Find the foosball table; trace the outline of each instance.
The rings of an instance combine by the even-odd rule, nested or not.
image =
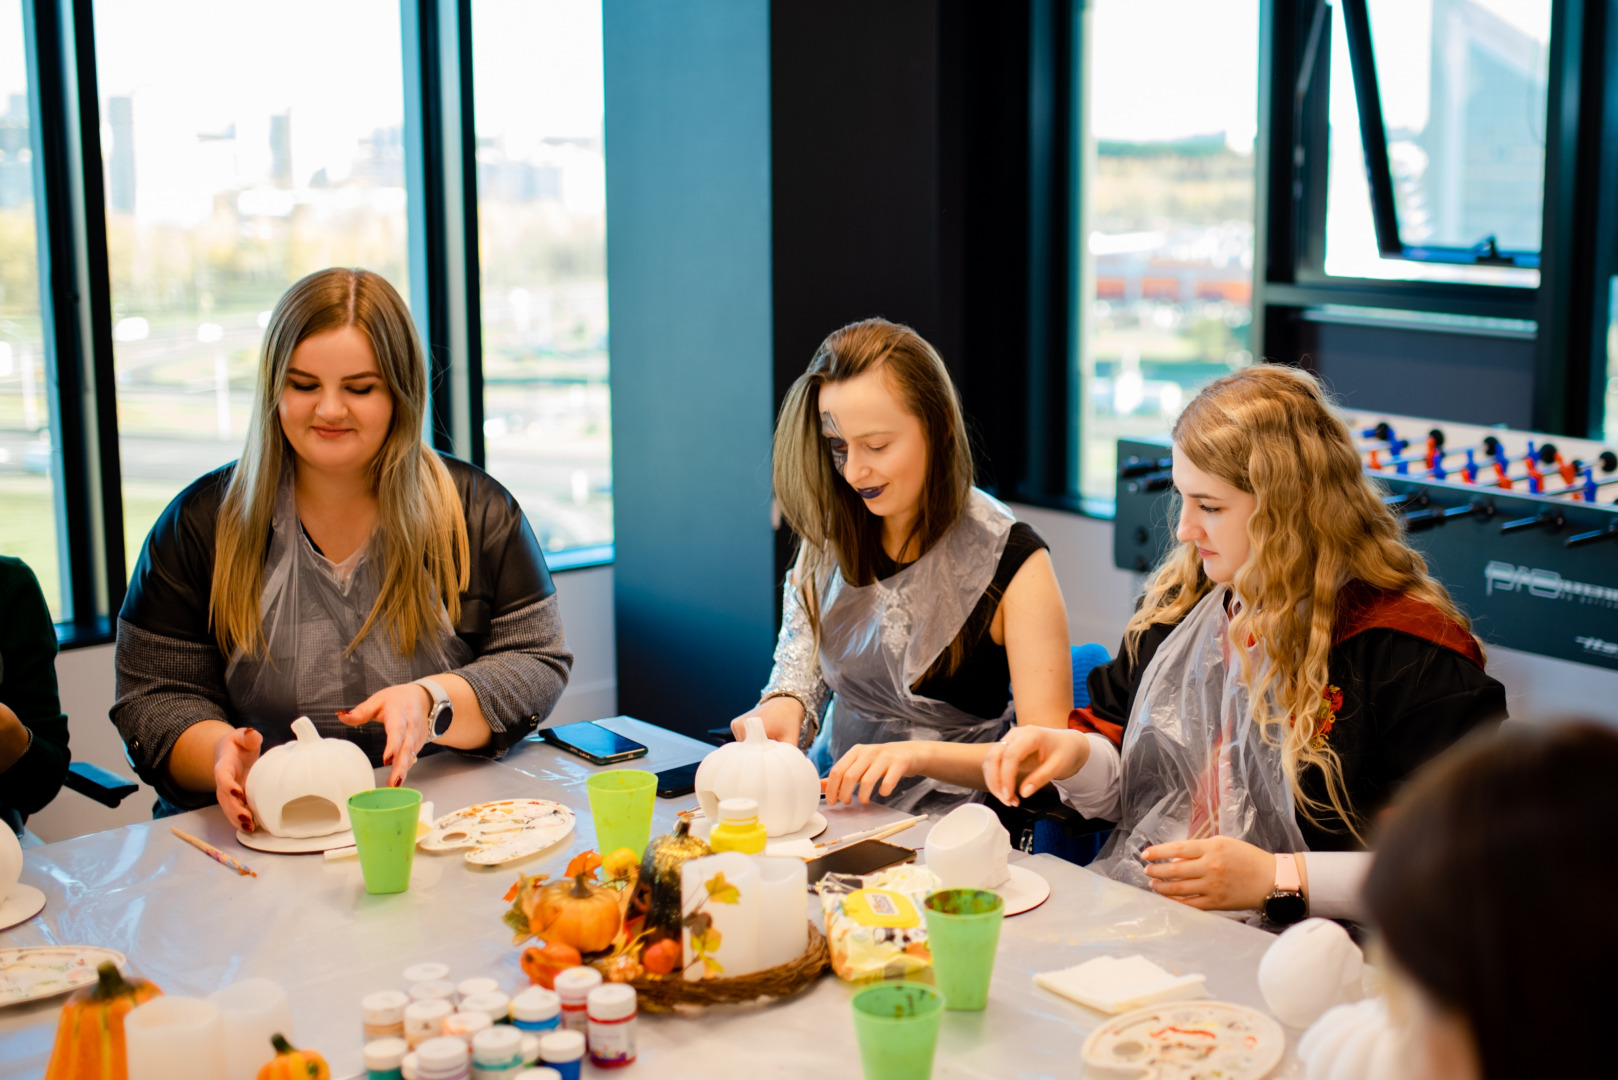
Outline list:
[[[1385,414],[1345,413],[1367,474],[1375,478],[1389,504],[1402,518],[1410,540],[1473,623],[1474,631],[1488,643],[1618,670],[1618,447],[1591,441],[1495,427],[1480,427]],[[1169,440],[1118,440],[1114,558],[1118,567],[1144,572],[1175,542]]]

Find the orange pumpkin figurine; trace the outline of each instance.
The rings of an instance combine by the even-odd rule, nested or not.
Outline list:
[[[664,976],[673,974],[680,966],[682,958],[682,942],[678,939],[666,938],[647,946],[642,958],[643,965],[646,971],[654,975]]]
[[[124,978],[114,963],[107,961],[98,966],[98,984],[73,992],[62,1009],[55,1041],[44,1080],[78,1080],[83,1077],[98,1080],[127,1080],[127,1057],[123,1018],[133,1007],[161,994],[161,990],[150,981]]]
[[[582,965],[583,961],[580,952],[572,946],[557,942],[546,944],[543,948],[529,947],[521,954],[521,967],[532,983],[548,989],[554,989],[554,978],[560,972],[569,968]]]
[[[270,1038],[277,1055],[259,1070],[256,1080],[330,1080],[331,1073],[328,1064],[320,1054],[313,1051],[296,1049],[279,1033]]]
[[[539,891],[536,908],[530,918],[532,930],[549,942],[569,945],[583,953],[598,952],[611,946],[621,926],[622,916],[618,892],[594,883],[586,872],[580,872],[571,880],[552,883]]]

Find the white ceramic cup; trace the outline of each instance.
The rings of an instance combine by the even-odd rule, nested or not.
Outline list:
[[[951,812],[936,824],[929,833],[925,842],[926,866],[938,878],[942,889],[959,888],[991,889],[1001,887],[1009,879],[1008,858],[1010,847],[1009,834],[994,812],[982,803],[968,803]]]
[[[211,1000],[165,995],[144,1002],[127,1012],[124,1022],[129,1080],[173,1080],[181,1076],[207,1080],[219,1080],[225,1076],[224,1036],[220,1008]]]
[[[273,1035],[280,1034],[291,1042],[296,1042],[287,995],[280,985],[269,979],[249,977],[212,994],[209,1000],[219,1007],[225,1060],[225,1080],[255,1080],[260,1069],[277,1055],[271,1041]]]

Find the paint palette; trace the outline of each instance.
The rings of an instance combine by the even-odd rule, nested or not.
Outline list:
[[[554,846],[572,833],[575,822],[573,811],[564,805],[548,800],[502,800],[476,804],[439,818],[430,832],[417,841],[422,850],[437,853],[465,849],[464,860],[474,865],[495,866],[521,859]]]
[[[1250,1008],[1230,1003],[1198,1001],[1141,1008],[1114,1018],[1090,1034],[1081,1051],[1085,1065],[1145,1080],[1257,1080],[1269,1074],[1280,1061],[1285,1049],[1285,1035],[1278,1022]]]

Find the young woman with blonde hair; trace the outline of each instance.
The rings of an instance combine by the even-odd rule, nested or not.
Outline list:
[[[116,657],[118,697],[112,711],[138,773],[172,805],[194,808],[216,798],[234,824],[254,828],[244,797],[246,776],[263,747],[289,739],[291,720],[307,714],[323,735],[351,738],[400,785],[417,756],[441,746],[496,757],[546,718],[565,685],[571,665],[543,555],[515,500],[480,469],[432,451],[420,438],[428,399],[425,359],[404,301],[385,280],[364,270],[329,269],[294,283],[272,311],[261,351],[254,413],[242,458],[195,481],[170,504],[149,534],[120,614]]]
[[[1090,675],[1091,708],[1075,711],[1066,732],[1015,732],[986,756],[984,777],[991,791],[1012,801],[1054,780],[1064,800],[1088,816],[1119,823],[1096,865],[1108,874],[1208,910],[1264,909],[1273,922],[1292,921],[1307,912],[1353,918],[1367,857],[1358,854],[1371,821],[1413,771],[1475,726],[1505,717],[1504,688],[1483,671],[1484,655],[1466,620],[1408,543],[1377,486],[1365,476],[1350,434],[1311,375],[1280,365],[1259,365],[1224,377],[1201,391],[1173,427],[1173,477],[1179,504],[1178,541],[1149,580],[1118,657]]]
[[[938,353],[911,328],[878,318],[846,326],[827,337],[783,401],[774,443],[774,488],[783,518],[799,538],[798,558],[785,586],[783,619],[772,674],[755,709],[771,737],[808,748],[818,735],[835,762],[825,784],[830,801],[879,800],[901,808],[937,811],[968,799],[982,787],[982,744],[998,738],[1012,723],[1063,726],[1073,703],[1065,610],[1044,542],[1004,506],[973,486],[973,463],[956,390]],[[746,717],[732,722],[739,737]],[[828,698],[827,730],[820,727]]]

